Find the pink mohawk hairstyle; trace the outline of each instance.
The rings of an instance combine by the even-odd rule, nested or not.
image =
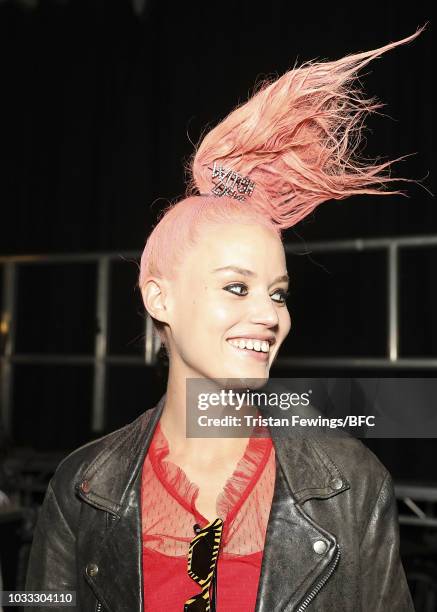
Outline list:
[[[373,165],[361,162],[355,154],[360,142],[363,117],[383,106],[373,98],[367,100],[353,84],[359,70],[372,60],[389,50],[413,40],[425,29],[426,24],[409,37],[374,50],[346,56],[338,61],[310,61],[289,71],[275,81],[266,84],[244,104],[238,107],[204,137],[190,161],[191,177],[185,198],[165,208],[148,239],[141,258],[139,284],[141,290],[151,276],[174,278],[185,255],[207,228],[230,223],[263,224],[281,238],[283,230],[296,224],[323,202],[332,199],[340,200],[358,194],[401,195],[402,191],[384,191],[386,183],[397,180],[384,174],[391,164],[405,157]],[[227,196],[217,197],[212,195],[212,169],[215,162],[255,182],[254,192],[243,201]]]
[[[292,69],[273,82],[265,82],[257,93],[245,103],[234,110],[204,137],[191,161],[191,180],[186,195],[195,193],[196,188],[202,193],[209,193],[212,187],[211,172],[214,161],[249,178],[256,185],[253,193],[247,201],[247,206],[257,207],[266,214],[282,229],[295,225],[323,202],[332,199],[340,200],[356,194],[373,194],[377,195],[404,194],[400,191],[384,191],[387,182],[410,179],[391,178],[383,173],[394,163],[408,156],[382,163],[364,164],[355,154],[361,139],[362,124],[364,116],[384,106],[374,98],[365,98],[360,90],[353,86],[357,73],[373,59],[398,46],[412,41],[425,29],[426,25],[410,36],[374,50],[348,55],[336,61],[308,61],[298,68]]]

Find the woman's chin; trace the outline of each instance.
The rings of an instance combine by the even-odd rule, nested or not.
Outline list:
[[[269,379],[269,368],[265,367],[261,367],[241,368],[233,370],[231,381],[233,380],[236,385],[249,389],[257,389],[263,386]]]

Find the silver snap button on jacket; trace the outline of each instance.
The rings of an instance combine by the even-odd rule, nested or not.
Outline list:
[[[91,563],[86,566],[86,572],[88,576],[93,577],[97,575],[99,570],[99,569],[97,565],[93,563]]]
[[[318,540],[313,543],[313,547],[314,551],[318,554],[324,554],[327,550],[328,546],[326,542],[322,540]]]
[[[343,481],[339,478],[333,478],[331,481],[331,486],[334,490],[338,490],[342,488],[343,484]]]

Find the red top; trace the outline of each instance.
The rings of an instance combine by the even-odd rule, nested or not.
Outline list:
[[[189,543],[194,536],[193,524],[198,523],[202,528],[210,521],[198,512],[195,505],[199,490],[195,483],[190,482],[184,471],[177,465],[164,459],[169,453],[168,443],[158,422],[143,465],[141,494],[142,516],[144,612],[183,612],[184,602],[200,591],[200,587],[187,574],[187,559]],[[275,477],[275,455],[274,446],[270,437],[252,437],[248,441],[245,451],[217,499],[216,506],[217,516],[224,520],[222,538],[217,569],[217,612],[253,612],[255,607],[266,529],[272,501]],[[269,436],[268,428],[262,428],[263,435]]]

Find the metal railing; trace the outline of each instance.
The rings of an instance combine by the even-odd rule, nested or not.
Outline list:
[[[0,322],[0,333],[3,337],[4,354],[0,357],[1,419],[6,433],[11,433],[13,372],[14,364],[79,365],[92,365],[94,369],[92,415],[92,432],[102,432],[105,424],[105,394],[107,371],[107,366],[111,364],[133,366],[154,365],[159,344],[159,339],[153,332],[152,320],[149,316],[145,316],[145,330],[144,357],[124,355],[108,355],[110,271],[111,262],[140,257],[138,252],[127,252],[122,254],[116,253],[96,253],[57,255],[29,255],[0,257],[0,266],[4,266],[3,281],[3,297],[2,314]],[[17,287],[19,280],[19,266],[63,264],[79,264],[96,263],[96,315],[97,326],[94,344],[94,355],[68,354],[21,354],[16,352],[17,298]]]
[[[111,279],[110,270],[111,262],[127,259],[139,259],[140,252],[110,253],[66,254],[62,255],[28,255],[0,257],[0,264],[3,268],[3,301],[0,328],[4,349],[0,358],[1,410],[1,421],[7,433],[11,431],[13,372],[14,364],[94,365],[92,417],[92,431],[101,433],[105,424],[105,390],[108,365],[143,366],[153,366],[156,362],[156,355],[160,342],[153,330],[152,319],[145,315],[145,331],[144,356],[114,355],[108,354],[109,313],[108,306]],[[16,352],[17,294],[20,266],[36,265],[67,264],[96,263],[96,319],[98,324],[95,338],[93,355],[51,354],[20,354]],[[388,337],[387,354],[386,358],[374,357],[365,358],[343,357],[280,357],[276,363],[279,367],[375,368],[403,368],[416,369],[437,368],[437,358],[399,358],[399,249],[437,247],[437,236],[428,236],[392,237],[307,243],[303,252],[302,245],[294,243],[284,243],[286,254],[306,254],[318,252],[357,252],[381,250],[387,253],[387,321]]]
[[[284,243],[286,253],[299,255],[320,252],[345,252],[384,251],[387,256],[387,313],[386,317],[388,333],[387,356],[382,358],[376,357],[328,357],[324,358],[312,357],[283,357],[277,362],[286,367],[369,368],[380,368],[397,369],[401,368],[420,369],[437,368],[437,358],[426,358],[422,357],[406,358],[399,357],[399,251],[403,249],[437,247],[437,235],[424,236],[390,237],[319,242],[308,243],[306,249],[302,252],[302,247],[294,243]]]
[[[395,493],[398,500],[403,502],[410,512],[408,513],[403,510],[399,512],[399,523],[405,525],[411,525],[421,527],[426,527],[437,528],[437,486],[430,486],[399,483],[395,485]]]

